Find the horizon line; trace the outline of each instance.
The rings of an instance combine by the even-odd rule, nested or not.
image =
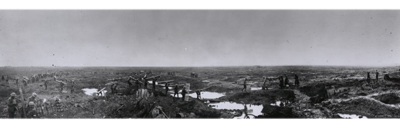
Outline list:
[[[263,67],[272,67],[281,66],[285,67],[296,66],[302,67],[300,66],[316,67],[314,66],[332,67],[396,67],[400,66],[400,64],[395,64],[393,65],[380,65],[382,66],[376,65],[338,65],[228,65],[222,66],[224,65],[216,66],[0,66],[3,67],[51,67],[55,68],[60,67],[256,67],[260,66]]]

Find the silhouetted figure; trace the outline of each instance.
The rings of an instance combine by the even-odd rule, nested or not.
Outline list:
[[[152,83],[153,92],[157,91],[156,90],[156,83],[157,79],[155,78],[153,78]]]
[[[73,92],[74,94],[74,86],[75,84],[73,80],[71,83],[71,91],[70,89],[72,95]],[[111,93],[112,93],[112,92],[111,91]]]
[[[284,83],[283,76],[280,76],[279,78],[280,84],[280,88],[283,89],[284,87]]]
[[[247,78],[245,78],[242,91],[246,91],[247,87]]]
[[[146,78],[142,79],[144,80],[144,88],[147,89],[148,83],[147,79]]]
[[[370,72],[367,72],[367,83],[369,84],[371,80],[370,76]]]
[[[295,74],[295,86],[298,87],[299,87],[300,83],[299,81],[299,77]]]
[[[248,114],[248,109],[245,103],[244,105],[244,111],[243,109],[244,115],[245,113],[244,119],[249,118],[250,118]]]
[[[64,85],[64,83],[60,83],[60,92],[61,94],[64,88],[65,83]]]
[[[48,80],[45,80],[44,84],[45,88],[46,91],[48,87]]]
[[[288,87],[289,83],[289,80],[287,76],[286,75],[285,73],[285,87]]]
[[[266,83],[267,79],[268,78],[264,77],[264,81],[262,86],[262,90],[267,90]]]
[[[185,88],[183,88],[182,91],[181,95],[182,93],[182,100],[184,101],[185,100],[185,96],[187,92]]]
[[[201,97],[201,93],[198,89],[198,91],[196,91],[197,97],[197,99],[200,99]]]
[[[168,95],[168,89],[169,91],[168,85],[170,84],[166,83],[165,85],[166,95]]]
[[[112,93],[118,93],[117,88],[118,84],[116,83],[111,85],[111,89]]]
[[[139,88],[140,90],[140,84],[139,80],[137,80],[135,81],[136,87],[136,92]]]
[[[174,98],[176,94],[179,99],[179,95],[178,91],[179,93],[178,86],[177,84],[174,88]]]
[[[23,82],[24,86],[27,86],[28,82],[28,81],[24,79]]]
[[[378,83],[379,75],[379,73],[376,69],[376,81],[375,79],[376,83]]]
[[[7,101],[8,111],[9,118],[14,118],[15,116],[15,112],[17,111],[17,107],[18,103],[16,98],[16,94],[13,92],[10,97]]]
[[[132,78],[129,78],[127,82],[129,86],[129,88],[132,88],[133,84],[132,81],[131,83]]]

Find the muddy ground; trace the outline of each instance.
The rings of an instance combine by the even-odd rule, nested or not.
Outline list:
[[[262,106],[261,114],[254,115],[258,109],[249,106],[251,118],[344,118],[342,114],[354,114],[360,117],[375,118],[395,118],[399,117],[400,98],[398,92],[400,84],[383,79],[385,74],[398,72],[396,67],[383,67],[379,68],[361,67],[343,67],[279,66],[266,67],[260,66],[250,67],[150,67],[121,67],[117,68],[105,67],[92,67],[88,68],[72,67],[0,67],[0,76],[9,76],[8,82],[0,79],[0,97],[2,113],[2,118],[6,118],[7,114],[3,111],[8,107],[4,104],[12,91],[18,94],[17,98],[21,97],[14,79],[37,74],[50,73],[70,73],[66,75],[57,76],[57,79],[68,81],[75,80],[74,93],[71,93],[71,86],[69,82],[62,93],[58,92],[60,87],[53,77],[42,78],[37,82],[31,82],[26,86],[19,84],[23,91],[25,99],[29,97],[33,92],[37,92],[39,100],[53,103],[56,98],[60,98],[63,110],[59,111],[55,110],[44,110],[38,118],[243,118],[243,108],[216,108],[211,104],[221,102],[228,102],[246,105]],[[207,99],[197,99],[191,96],[187,102],[179,98],[172,97],[173,89],[166,95],[162,83],[156,87],[156,92],[152,92],[152,84],[147,87],[150,94],[148,98],[140,98],[134,93],[135,85],[130,86],[127,82],[129,76],[138,77],[146,75],[151,76],[161,76],[157,81],[173,80],[171,84],[190,83],[189,95],[198,90],[222,94],[222,97]],[[80,89],[106,87],[107,93],[103,96],[87,95]],[[110,86],[104,86],[112,79],[119,79],[120,94],[110,94]],[[278,77],[286,74],[289,79],[289,86],[283,89],[279,87]],[[244,78],[248,78],[249,85],[247,91],[242,91],[243,85],[239,83]],[[154,117],[153,110],[160,105],[163,116]],[[269,90],[259,90],[263,82],[263,76],[268,78],[266,85]],[[294,74],[298,74],[300,81],[300,87],[294,86]],[[366,78],[367,72],[371,72],[372,81],[368,82]],[[379,79],[375,80],[375,69],[380,72]],[[49,80],[48,89],[44,89],[44,80]],[[198,77],[193,79],[190,75],[192,72],[197,73]],[[20,107],[24,106],[20,103]]]

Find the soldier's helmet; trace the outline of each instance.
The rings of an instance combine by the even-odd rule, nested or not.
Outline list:
[[[31,101],[27,104],[30,106],[34,106],[35,105],[33,101]]]
[[[17,95],[13,92],[12,91],[11,96],[15,97]]]
[[[33,98],[34,97],[37,97],[37,94],[36,93],[32,93]]]

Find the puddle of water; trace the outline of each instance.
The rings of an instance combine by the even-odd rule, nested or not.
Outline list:
[[[224,94],[215,92],[211,92],[203,91],[205,92],[201,92],[201,96],[200,99],[216,99],[220,97],[225,96]],[[197,98],[197,94],[196,93],[192,93],[188,95],[193,98]]]
[[[354,119],[369,119],[365,116],[360,117],[362,118],[358,117],[361,115],[351,114],[344,114],[338,113],[338,115],[342,118],[349,119],[347,118]]]
[[[148,81],[148,84],[152,85],[153,83],[153,81]],[[156,80],[155,84],[158,85],[158,82]],[[164,84],[164,86],[165,86],[165,85]]]
[[[260,87],[251,87],[251,89],[252,91],[257,90],[262,90],[262,88]]]
[[[274,103],[269,104],[272,106],[280,106],[281,102],[282,101],[277,101]]]
[[[244,105],[239,103],[229,102],[221,102],[217,103],[211,103],[208,105],[214,108],[215,109],[220,109],[237,110],[242,110],[244,109]],[[255,116],[262,115],[262,111],[263,107],[262,105],[252,105],[248,104],[246,105],[248,109],[248,114],[251,114]],[[244,118],[244,114],[240,117],[234,117],[240,119]],[[253,116],[249,115],[251,119],[251,117]]]
[[[98,89],[94,88],[84,88],[86,89],[82,89],[86,95],[92,96],[98,92]],[[99,96],[104,96],[106,94],[107,90],[103,90],[103,94]]]
[[[208,80],[203,80],[202,82],[207,83],[211,82]]]
[[[245,115],[244,112],[242,115],[238,117],[234,117],[233,119],[244,119]],[[250,119],[255,119],[255,117],[251,115],[248,115]]]

